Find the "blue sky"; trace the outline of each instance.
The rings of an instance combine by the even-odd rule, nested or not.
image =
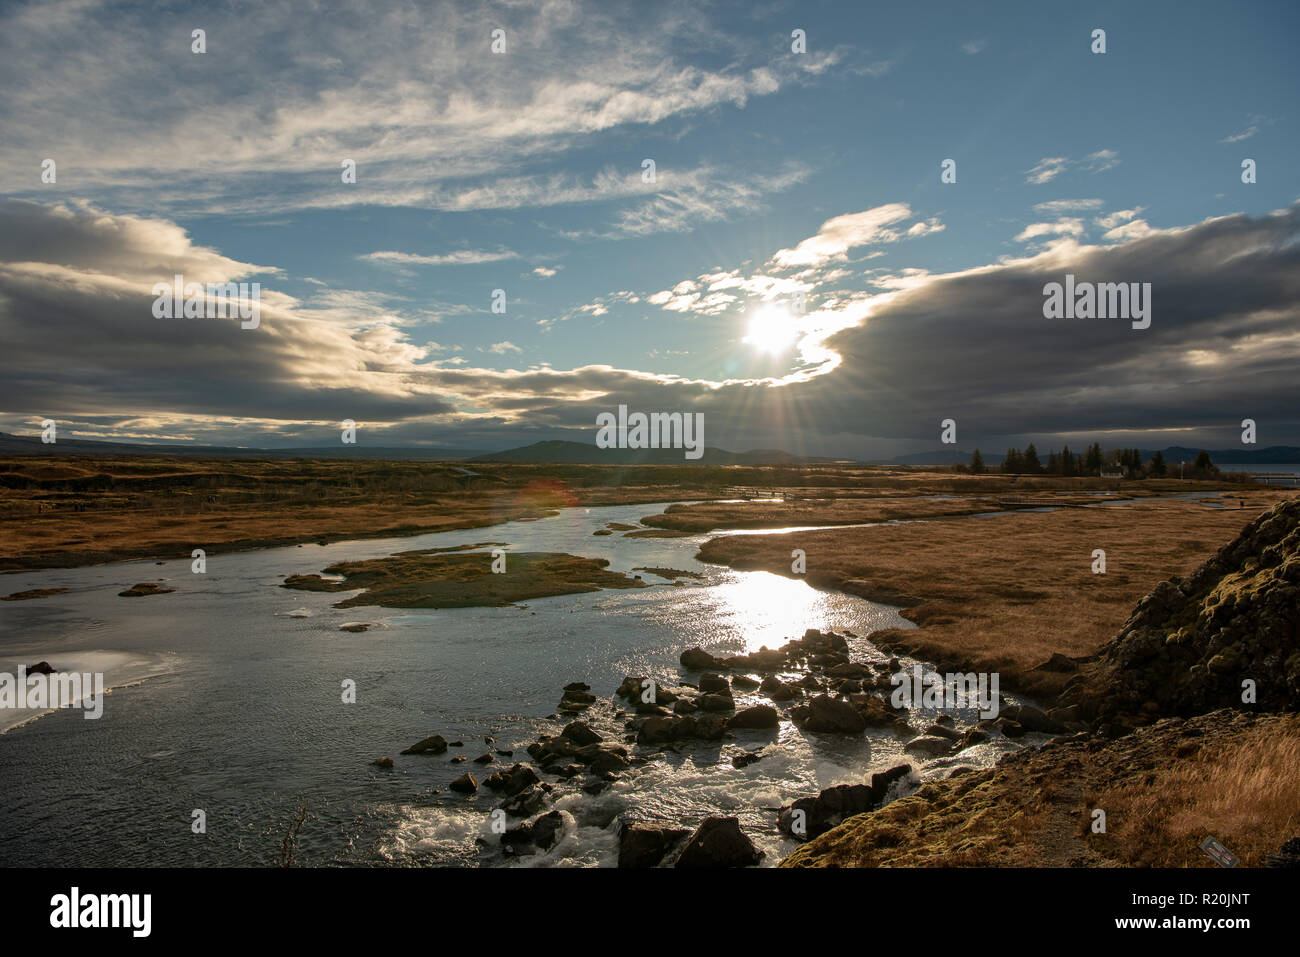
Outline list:
[[[7,238],[0,237],[0,319],[13,348],[0,428],[26,432],[48,414],[85,437],[275,445],[317,442],[354,417],[371,443],[497,448],[541,438],[593,439],[595,412],[619,405],[706,411],[709,444],[853,455],[892,455],[937,446],[939,416],[959,419],[959,445],[1000,448],[1026,438],[1231,446],[1243,414],[1262,419],[1261,444],[1300,443],[1294,391],[1297,152],[1295,47],[1300,10],[1294,3],[934,4],[324,4],[310,17],[291,5],[146,6],[81,2],[8,7],[0,35],[0,166]],[[158,329],[127,288],[184,268],[188,274],[263,283],[265,330]],[[1155,283],[1155,331],[1143,338],[1122,328],[1048,329],[1029,290],[1040,278],[1092,266],[1100,278]],[[57,184],[39,182],[44,157],[57,159]],[[357,184],[340,182],[341,160],[357,161]],[[191,29],[206,29],[207,53],[191,52]],[[940,162],[956,160],[957,183],[940,183]],[[48,354],[50,323],[65,324],[56,355]],[[1244,157],[1257,161],[1257,183],[1240,182]],[[786,308],[796,288],[808,297],[803,317]],[[506,290],[507,314],[489,311],[495,288]],[[1091,53],[1093,29],[1106,30],[1106,54]],[[494,28],[506,30],[506,53],[489,50]],[[806,31],[807,52],[791,53],[793,29]],[[642,159],[655,160],[656,182],[642,183]],[[1250,310],[1239,307],[1241,283],[1253,284]]]

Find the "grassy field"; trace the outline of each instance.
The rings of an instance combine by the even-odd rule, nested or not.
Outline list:
[[[348,538],[380,537],[492,525],[513,519],[541,517],[560,507],[784,495],[788,502],[776,509],[753,502],[709,512],[672,512],[650,523],[659,529],[633,533],[645,536],[680,534],[743,520],[751,525],[851,522],[1001,508],[999,501],[1027,501],[1062,489],[1073,493],[1110,487],[1099,480],[965,476],[921,470],[833,466],[781,467],[644,466],[475,463],[467,469],[458,463],[323,459],[197,459],[181,456],[12,456],[0,457],[0,571],[80,565],[135,558],[187,556],[197,546],[210,552]],[[1162,487],[1152,483],[1131,483],[1135,494],[1152,494]],[[930,495],[975,495],[970,501],[926,500]],[[1198,487],[1190,483],[1171,483],[1182,490]]]
[[[128,456],[0,457],[0,570],[72,566],[135,558],[187,556],[194,547],[217,551],[349,538],[381,537],[493,525],[513,519],[541,517],[560,507],[667,501],[718,496],[727,485],[771,479],[759,469],[476,464],[470,474],[454,463],[352,460],[216,459]]]
[[[900,606],[918,629],[874,632],[874,643],[961,669],[1000,672],[1003,688],[1018,688],[1048,704],[1070,674],[1035,669],[1057,652],[1074,658],[1089,655],[1116,634],[1140,598],[1170,575],[1189,573],[1261,512],[1289,493],[1257,489],[1231,493],[1230,508],[1213,508],[1187,501],[1155,498],[1135,504],[1102,508],[1065,508],[1049,513],[1022,512],[982,518],[946,518],[914,523],[755,536],[735,535],[712,539],[700,550],[700,559],[741,569],[761,569],[792,577],[792,550],[806,552],[806,580],[814,585]],[[1093,573],[1094,549],[1106,552],[1106,573]]]

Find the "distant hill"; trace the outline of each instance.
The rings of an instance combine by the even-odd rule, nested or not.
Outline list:
[[[843,460],[820,457],[802,457],[780,450],[756,450],[737,452],[706,446],[702,458],[686,460],[683,449],[604,449],[592,444],[569,441],[553,440],[534,443],[523,447],[479,455],[469,460],[475,462],[511,462],[596,464],[747,465],[783,465],[832,464]]]
[[[966,464],[970,462],[973,452],[956,450],[939,450],[929,452],[915,453],[896,457],[890,460],[890,464],[905,465],[939,465]],[[984,455],[985,463],[990,464],[1000,461],[1000,457]]]
[[[123,443],[67,438],[60,438],[53,444],[44,444],[39,437],[0,433],[0,455],[29,454],[62,455],[180,455],[208,458],[348,458],[429,461],[463,460],[482,454],[482,450],[450,449],[407,447],[377,447],[361,445],[345,445],[297,448],[253,448],[168,444]]]

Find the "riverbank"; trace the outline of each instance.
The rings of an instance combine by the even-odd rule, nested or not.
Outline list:
[[[1084,733],[1008,756],[996,768],[969,772],[923,785],[914,793],[875,811],[858,815],[796,850],[780,864],[784,867],[1216,867],[1198,845],[1208,834],[1217,838],[1248,867],[1259,866],[1288,839],[1300,833],[1300,793],[1293,785],[1300,777],[1300,716],[1222,711],[1191,719],[1170,718],[1113,742]],[[1093,830],[1097,810],[1105,812],[1103,833]]]
[[[871,638],[878,646],[937,662],[947,670],[999,672],[1004,688],[1016,688],[1046,704],[1052,704],[1076,669],[1060,666],[1042,667],[1057,655],[1084,659],[1118,631],[1139,599],[1167,577],[1190,572],[1253,519],[1278,501],[1295,497],[1279,491],[1253,490],[1231,496],[1232,508],[1212,508],[1190,501],[1158,499],[1127,505],[1006,514],[983,518],[956,518],[904,524],[759,535],[727,535],[708,540],[698,558],[738,569],[760,569],[787,577],[802,577],[813,585],[903,607],[902,615],[919,626],[913,630],[876,632]],[[792,551],[806,552],[806,575],[792,571]],[[1094,572],[1096,549],[1105,551],[1105,574]]]
[[[1248,866],[1259,866],[1300,838],[1300,695],[1300,500],[1291,500],[1259,516],[1188,576],[1165,580],[1144,597],[1119,633],[1073,675],[1064,695],[1066,707],[1048,714],[1069,722],[1078,733],[1002,759],[994,768],[929,782],[912,795],[873,813],[858,815],[791,854],[784,866],[1214,866],[1200,846],[1208,834]]]

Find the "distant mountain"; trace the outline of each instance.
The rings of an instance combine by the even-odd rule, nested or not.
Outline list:
[[[906,465],[939,465],[968,464],[972,458],[973,452],[956,450],[939,450],[929,452],[915,453],[896,457],[890,460],[889,464]],[[984,454],[985,463],[991,464],[995,461],[1000,461],[1000,457],[992,457]]]
[[[749,465],[774,465],[831,464],[842,460],[820,457],[802,457],[780,450],[754,450],[746,452],[735,452],[706,446],[701,458],[685,459],[684,449],[634,449],[600,448],[595,445],[571,441],[553,440],[534,443],[523,447],[479,455],[469,460],[473,462],[516,462],[584,464]]]
[[[27,454],[68,455],[179,455],[207,458],[348,458],[392,460],[435,461],[462,460],[482,454],[482,450],[421,448],[415,447],[376,447],[361,445],[346,445],[298,448],[257,448],[109,442],[82,439],[60,438],[55,443],[44,444],[39,437],[0,433],[0,455]]]

